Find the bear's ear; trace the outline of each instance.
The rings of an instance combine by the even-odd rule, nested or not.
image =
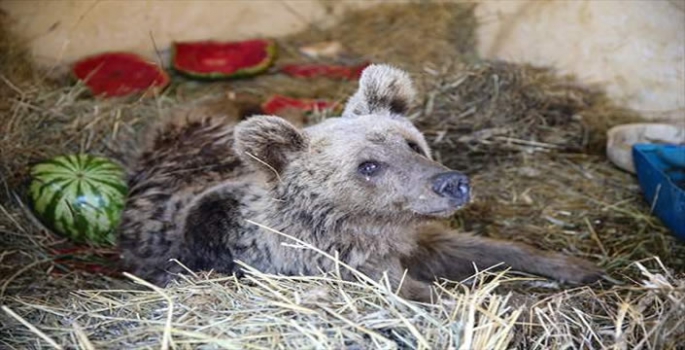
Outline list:
[[[243,162],[276,178],[294,156],[308,148],[308,138],[294,126],[281,118],[272,116],[253,116],[237,125],[234,131],[235,140],[234,150]]]
[[[414,100],[416,93],[412,81],[407,73],[401,70],[388,65],[373,64],[367,67],[362,73],[359,83],[359,87],[355,94],[349,99],[343,113],[343,117],[353,117],[372,114],[403,115],[406,114]]]

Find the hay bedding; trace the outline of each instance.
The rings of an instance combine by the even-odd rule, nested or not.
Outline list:
[[[205,84],[179,82],[157,99],[104,101],[88,97],[82,87],[47,79],[27,65],[22,48],[2,32],[0,103],[2,185],[0,215],[0,304],[0,348],[299,348],[364,348],[544,349],[573,348],[676,349],[685,346],[685,326],[680,316],[685,310],[685,251],[651,215],[641,198],[634,178],[613,168],[600,153],[604,132],[608,126],[638,118],[629,111],[612,105],[601,92],[542,68],[477,60],[472,33],[476,23],[471,6],[439,4],[389,5],[351,15],[335,28],[310,31],[281,40],[284,61],[304,60],[293,52],[298,45],[324,40],[338,39],[360,58],[397,64],[412,71],[425,98],[411,117],[426,133],[440,160],[471,175],[476,193],[475,203],[454,217],[454,227],[484,235],[512,239],[592,259],[605,267],[616,282],[569,290],[527,275],[482,273],[470,284],[445,284],[438,287],[444,298],[433,305],[419,305],[401,300],[381,281],[342,282],[333,275],[310,277],[278,277],[252,271],[242,282],[226,276],[190,274],[173,286],[161,290],[131,276],[123,277],[95,258],[106,259],[112,251],[73,252],[64,257],[54,252],[70,244],[42,229],[28,213],[21,197],[28,163],[66,152],[85,151],[114,156],[131,134],[177,105],[196,105],[200,108],[235,108],[236,102],[226,97],[248,93],[258,99],[275,92],[297,96],[342,99],[354,89],[354,83],[294,80],[276,74],[238,82]],[[386,38],[394,44],[378,47]]]

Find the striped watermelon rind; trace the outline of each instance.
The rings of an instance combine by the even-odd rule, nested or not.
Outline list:
[[[126,198],[127,189],[123,168],[106,158],[83,154],[76,154],[57,157],[33,166],[30,173],[32,178],[29,191],[32,207],[42,223],[52,230],[77,242],[99,245],[110,245],[115,243],[115,229],[119,222]]]

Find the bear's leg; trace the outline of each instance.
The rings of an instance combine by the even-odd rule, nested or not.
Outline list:
[[[412,255],[402,259],[402,263],[414,278],[425,281],[430,281],[436,278],[444,278],[455,281],[462,280],[469,277],[475,273],[474,264],[480,271],[502,263],[516,270],[548,277],[563,282],[573,284],[585,284],[594,282],[602,277],[603,271],[586,260],[553,252],[543,251],[524,244],[462,234],[439,225],[423,226],[417,237],[418,247]]]
[[[371,257],[359,270],[375,281],[379,281],[386,272],[391,286],[395,290],[399,289],[399,295],[407,299],[423,302],[431,302],[431,289],[430,284],[423,281],[416,280],[408,273],[404,275],[404,269],[399,259],[391,257],[377,258]]]
[[[207,271],[212,270],[220,273],[229,274],[233,272],[235,266],[231,249],[231,245],[236,243],[232,238],[233,232],[241,226],[238,224],[240,203],[231,192],[231,185],[224,188],[214,189],[202,194],[188,210],[183,229],[183,235],[185,243],[182,248],[184,253],[181,262],[194,271]]]
[[[129,256],[123,257],[127,262],[121,262],[121,270],[130,272],[132,274],[146,281],[158,286],[163,287],[167,286],[173,279],[176,273],[184,272],[183,268],[175,262],[171,261],[167,253],[160,256]],[[129,255],[133,254],[129,252],[124,254]]]
[[[125,215],[119,228],[118,245],[122,252],[119,268],[158,286],[164,286],[173,278],[169,273],[179,272],[180,266],[169,259],[179,259],[182,253],[181,244],[172,234],[167,222],[152,210],[140,209],[135,202],[129,206],[127,215]],[[144,197],[140,202],[145,202]]]
[[[180,230],[180,236],[173,240],[163,238],[169,237],[163,229],[165,222],[148,220],[148,227],[159,227],[159,232],[153,231],[145,231],[147,239],[136,238],[131,232],[135,232],[134,227],[126,229],[127,235],[121,235],[120,243],[124,248],[124,264],[123,269],[130,271],[135,275],[159,286],[165,286],[174,279],[176,274],[186,273],[188,269],[195,272],[212,270],[216,272],[228,274],[233,273],[234,265],[232,253],[229,246],[231,233],[238,227],[237,223],[239,203],[231,194],[230,190],[219,189],[202,194],[187,210],[183,226]],[[179,264],[171,259],[178,260]]]

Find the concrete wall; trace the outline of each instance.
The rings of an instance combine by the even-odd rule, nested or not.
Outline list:
[[[544,1],[532,0],[528,1],[484,1],[477,10],[482,23],[478,33],[481,55],[554,66],[565,72],[575,74],[585,81],[602,83],[614,98],[650,116],[658,117],[663,115],[682,119],[685,124],[685,0],[642,0]]]
[[[652,117],[667,116],[685,121],[685,0],[507,0],[503,1],[482,1],[476,13],[481,24],[478,33],[480,54],[487,57],[556,66],[563,72],[575,74],[586,81],[604,84],[614,98]],[[334,2],[298,0],[288,1],[181,1],[121,0],[117,1],[75,0],[8,1],[0,1],[0,8],[9,14],[15,31],[28,41],[37,62],[46,65],[61,64],[89,54],[109,50],[131,50],[151,56],[154,51],[153,38],[156,46],[163,49],[173,40],[240,39],[258,36],[279,36],[302,30],[309,23],[332,24],[344,9],[368,7],[380,1],[352,1]]]
[[[304,29],[308,23],[331,24],[344,9],[368,7],[372,3],[359,1],[327,2],[315,0],[269,1],[219,0],[36,0],[0,0],[0,8],[9,14],[15,32],[28,39],[37,62],[47,65],[72,61],[87,55],[104,51],[128,50],[151,56],[155,51],[155,45],[162,50],[173,41],[216,39],[221,40],[237,40],[259,36],[276,36],[290,34]]]

